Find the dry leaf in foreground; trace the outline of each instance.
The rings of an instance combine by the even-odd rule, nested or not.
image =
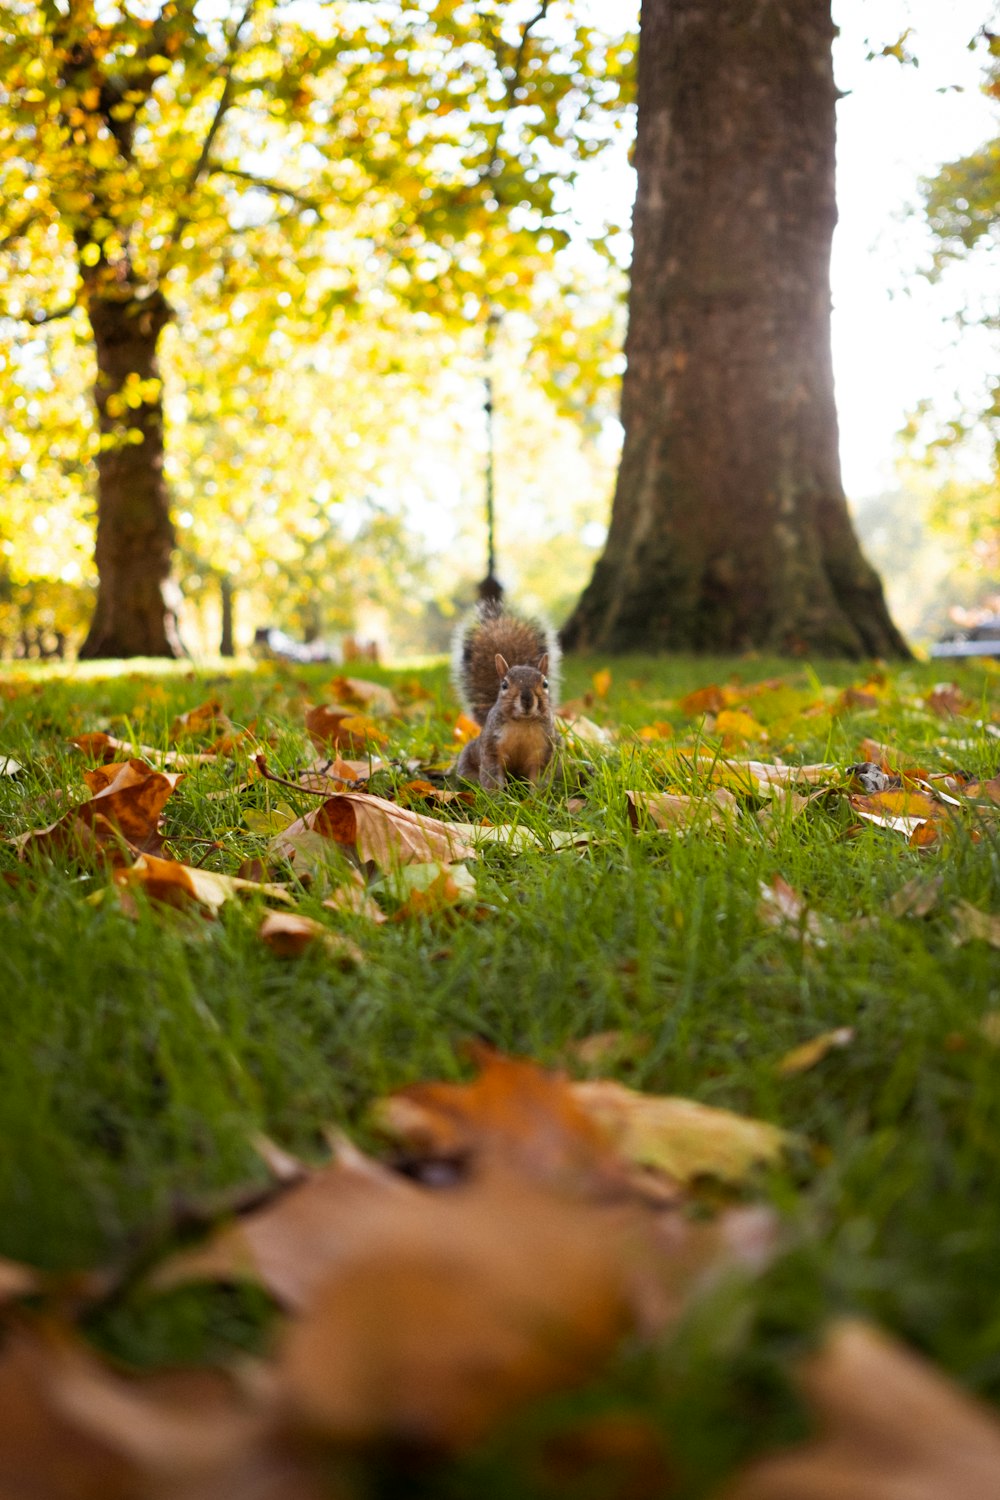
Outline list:
[[[622,1222],[605,1211],[514,1175],[497,1171],[447,1191],[420,1193],[368,1218],[363,1239],[356,1232],[299,1317],[290,1324],[278,1362],[278,1379],[294,1424],[323,1437],[354,1442],[387,1439],[456,1451],[474,1445],[510,1412],[545,1393],[578,1385],[599,1370],[634,1321],[629,1298],[629,1261]]]
[[[115,884],[124,892],[140,887],[149,899],[172,906],[183,907],[193,902],[214,913],[228,900],[240,894],[255,894],[285,902],[291,899],[284,887],[225,875],[175,861],[158,858],[150,854],[143,854],[129,867],[115,872]]]
[[[359,946],[343,935],[332,931],[319,921],[297,913],[285,911],[270,911],[265,914],[258,929],[258,937],[276,953],[283,957],[295,957],[317,944],[334,962],[346,969],[363,965],[364,955]]]
[[[374,1105],[373,1115],[376,1126],[415,1153],[435,1157],[497,1156],[537,1178],[621,1180],[630,1167],[654,1169],[683,1184],[707,1174],[728,1181],[742,1181],[755,1166],[777,1160],[793,1139],[778,1127],[686,1099],[646,1095],[607,1079],[573,1083],[524,1059],[509,1058],[480,1047],[475,1054],[482,1071],[469,1084],[421,1083],[403,1089]]]
[[[833,1326],[822,1349],[802,1366],[798,1380],[807,1402],[819,1420],[822,1434],[800,1447],[754,1462],[717,1500],[996,1500],[1000,1493],[1000,1426],[995,1415],[923,1360],[862,1321],[847,1320]]]
[[[86,801],[77,805],[49,827],[22,835],[16,840],[22,856],[32,853],[58,857],[77,848],[86,851],[114,846],[116,839],[123,839],[135,851],[157,852],[161,847],[160,815],[166,802],[182,778],[180,774],[155,771],[142,761],[137,759],[99,767],[84,773],[84,779],[93,795]]]
[[[343,846],[355,847],[362,862],[372,861],[383,869],[410,862],[442,861],[446,864],[474,856],[474,850],[451,825],[406,809],[385,799],[360,792],[343,792],[331,797],[279,834],[271,846],[271,853],[281,857],[294,857],[297,836],[310,831]]]
[[[794,1138],[776,1126],[684,1098],[646,1095],[610,1080],[592,1080],[571,1085],[573,1095],[591,1119],[612,1139],[619,1154],[638,1167],[653,1168],[680,1183],[689,1183],[701,1176],[711,1176],[730,1182],[741,1182],[758,1166],[778,1161]]]
[[[242,1397],[228,1377],[208,1370],[165,1372],[131,1382],[115,1374],[65,1331],[27,1326],[8,1329],[0,1361],[0,1493],[4,1500],[180,1500],[229,1500],[237,1493],[251,1500],[316,1500],[322,1492],[302,1485],[281,1491],[265,1481],[281,1465],[261,1447],[267,1427],[260,1403]]]

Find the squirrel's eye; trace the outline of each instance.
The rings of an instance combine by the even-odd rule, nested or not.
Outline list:
[[[504,691],[508,690],[509,686],[509,679],[505,677],[501,683],[501,690]]]
[[[542,688],[547,691],[549,687],[549,683],[547,678],[542,678]]]

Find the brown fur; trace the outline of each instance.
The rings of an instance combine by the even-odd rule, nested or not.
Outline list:
[[[502,789],[509,773],[536,784],[552,760],[555,747],[555,730],[552,706],[552,687],[546,675],[558,650],[553,636],[535,623],[493,611],[484,612],[460,640],[460,649],[456,653],[456,674],[472,711],[483,727],[481,734],[464,747],[457,765],[457,775],[478,782],[486,789]]]

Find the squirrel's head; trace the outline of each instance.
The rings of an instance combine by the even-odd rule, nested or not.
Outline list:
[[[495,658],[497,673],[500,680],[499,700],[504,706],[506,716],[513,718],[547,718],[550,713],[547,652],[540,657],[537,667],[526,665],[509,666],[504,657],[498,653]]]

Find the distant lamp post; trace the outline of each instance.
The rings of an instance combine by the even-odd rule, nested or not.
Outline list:
[[[494,408],[493,355],[495,334],[499,321],[499,313],[491,308],[487,318],[484,335],[484,411],[486,435],[485,484],[485,499],[487,530],[487,573],[478,586],[478,595],[481,602],[499,604],[503,597],[503,587],[496,574],[495,527],[495,441]]]

